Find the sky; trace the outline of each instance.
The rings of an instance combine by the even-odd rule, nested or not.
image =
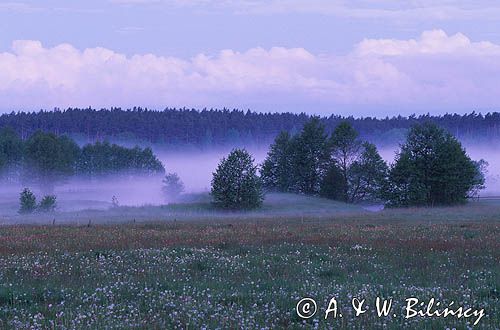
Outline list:
[[[500,107],[500,2],[487,0],[464,1],[442,0],[397,1],[393,0],[344,0],[105,0],[67,1],[63,0],[23,1],[0,1],[0,112],[76,107],[128,107],[139,106],[157,109],[168,107],[236,108],[267,112],[282,111],[379,117],[428,113],[432,114],[499,111]]]

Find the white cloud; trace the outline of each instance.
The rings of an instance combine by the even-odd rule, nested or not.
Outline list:
[[[444,54],[475,55],[479,56],[486,55],[500,55],[500,46],[487,41],[477,42],[473,42],[463,34],[459,33],[449,36],[442,30],[424,31],[418,40],[413,39],[409,40],[381,39],[364,39],[357,47],[357,52],[362,55],[381,55],[392,56],[405,55],[428,54]]]
[[[213,56],[201,54],[187,60],[150,54],[128,56],[103,48],[77,49],[67,43],[51,48],[44,47],[39,41],[14,41],[11,51],[0,54],[0,110],[27,109],[76,106],[145,106],[159,108],[166,106],[223,107],[251,107],[257,110],[307,110],[320,113],[335,112],[369,115],[385,115],[388,111],[374,113],[372,109],[395,109],[402,113],[417,112],[467,110],[500,106],[500,46],[489,42],[472,42],[463,34],[449,35],[440,30],[424,32],[417,40],[363,40],[349,55],[313,54],[302,48],[254,48],[244,52],[224,50]]]

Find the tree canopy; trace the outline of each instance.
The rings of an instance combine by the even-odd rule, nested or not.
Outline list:
[[[115,174],[140,174],[147,175],[162,174],[165,168],[152,152],[151,148],[145,148],[143,149],[138,147],[128,148],[107,142],[97,142],[93,144],[86,145],[82,148],[80,156],[77,163],[77,173],[90,176],[97,176]]]
[[[481,172],[480,163],[472,161],[460,143],[450,134],[443,129],[432,123],[427,123],[414,126],[409,132],[406,143],[402,146],[394,164],[390,169],[388,187],[385,195],[389,206],[399,206],[422,205],[428,206],[457,204],[465,202],[468,197],[482,187],[484,183],[484,177]]]
[[[156,144],[172,146],[190,146],[203,148],[231,145],[269,145],[280,131],[287,131],[292,135],[296,134],[312,117],[304,113],[296,114],[288,112],[280,113],[261,113],[249,111],[222,109],[180,109],[170,108],[158,111],[138,107],[126,110],[118,108],[104,109],[79,109],[71,108],[64,110],[29,112],[16,112],[0,115],[0,127],[12,127],[24,140],[38,130],[70,136],[81,144],[86,143],[107,140],[115,143]],[[463,115],[449,114],[438,116],[425,115],[397,116],[382,118],[368,117],[358,118],[335,115],[319,118],[329,135],[341,122],[349,122],[363,140],[369,141],[377,145],[386,144],[394,145],[402,142],[408,130],[414,125],[430,121],[444,128],[462,140],[476,140],[496,141],[500,136],[500,113],[494,112],[483,114],[474,112]]]
[[[292,165],[292,153],[293,143],[292,138],[288,132],[282,131],[276,138],[274,142],[270,147],[269,151],[265,160],[262,165],[261,171],[263,184],[267,189],[285,192],[292,191],[293,184],[293,178],[290,172]]]
[[[386,185],[388,172],[388,167],[386,163],[379,154],[375,145],[365,141],[362,145],[362,151],[358,159],[354,161],[348,171],[348,201],[353,202],[358,202],[366,200],[381,200],[383,197],[383,190]]]
[[[142,148],[138,147],[128,148],[106,142],[85,145],[82,149],[70,138],[40,131],[37,132],[24,141],[12,130],[3,128],[0,132],[0,177],[12,181],[39,183],[42,189],[50,192],[55,184],[73,175],[83,175],[91,178],[96,176],[121,174],[136,175],[155,175],[164,173],[164,167],[154,154],[151,148]]]
[[[293,175],[294,183],[297,191],[306,194],[315,194],[319,192],[320,184],[328,165],[330,157],[330,152],[328,142],[328,135],[325,131],[324,125],[320,121],[318,117],[313,117],[310,121],[305,124],[302,130],[294,139],[292,154],[292,160],[293,166],[289,174]]]
[[[347,201],[353,200],[350,194],[349,187],[351,183],[350,178],[350,171],[353,164],[359,156],[361,150],[362,142],[358,139],[359,134],[352,126],[350,123],[344,121],[337,126],[330,137],[330,141],[332,148],[332,159],[334,162],[334,166],[337,166],[340,170],[342,182],[337,183],[343,188],[343,193],[342,200]],[[351,193],[354,193],[353,189],[351,189]]]
[[[50,191],[54,183],[62,179],[75,173],[75,165],[79,156],[80,150],[77,144],[66,136],[56,136],[55,134],[38,131],[34,134],[26,141],[25,150],[25,177],[41,183],[43,188]]]
[[[213,175],[211,193],[214,204],[218,207],[226,209],[253,209],[261,206],[264,197],[260,178],[257,175],[257,168],[251,155],[244,149],[235,149],[230,152],[228,156],[222,159]]]
[[[267,189],[275,190],[284,192],[288,191],[313,195],[318,195],[337,200],[354,203],[364,200],[379,200],[387,177],[387,166],[374,145],[368,142],[364,143],[358,138],[358,134],[348,122],[340,123],[330,136],[326,133],[324,126],[317,116],[305,124],[303,130],[292,138],[285,132],[279,134],[272,146],[262,166],[261,175]]]
[[[15,131],[10,128],[2,128],[0,131],[0,174],[6,178],[10,181],[18,179],[20,172],[22,162],[23,158],[24,147],[22,141]]]

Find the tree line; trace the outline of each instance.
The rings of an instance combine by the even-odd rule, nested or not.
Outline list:
[[[28,139],[24,140],[12,129],[3,127],[0,131],[0,177],[5,181],[16,182],[30,182],[40,184],[40,186],[50,190],[56,183],[72,175],[84,176],[90,178],[111,174],[137,174],[148,175],[163,174],[165,170],[162,164],[153,153],[151,149],[138,147],[128,148],[105,142],[98,142],[81,147],[67,136],[59,136],[55,134],[38,131],[31,135]]]
[[[161,111],[138,108],[123,110],[119,108],[103,109],[78,109],[71,108],[64,110],[29,112],[16,112],[0,115],[0,127],[11,127],[25,140],[39,130],[56,134],[69,136],[81,143],[92,143],[96,141],[131,142],[141,144],[156,144],[170,146],[194,146],[199,148],[228,145],[268,145],[280,131],[286,131],[292,135],[297,134],[311,117],[304,113],[299,114],[287,113],[260,113],[249,111],[222,109],[205,109],[201,110],[168,108]],[[385,143],[394,144],[402,142],[408,131],[412,126],[426,122],[432,122],[445,129],[461,140],[489,140],[500,138],[500,113],[494,112],[483,114],[473,112],[465,115],[449,114],[438,116],[425,115],[404,117],[400,116],[381,118],[367,117],[359,118],[331,115],[319,119],[329,135],[341,122],[348,121],[362,138],[378,145]]]
[[[261,175],[264,187],[270,190],[318,195],[337,200],[353,203],[365,200],[376,200],[382,198],[381,192],[389,169],[379,154],[375,145],[360,139],[358,134],[349,122],[341,122],[331,134],[327,134],[324,126],[316,116],[305,124],[301,132],[293,136],[283,131],[271,146],[268,154],[262,166]]]
[[[341,122],[329,135],[319,117],[312,117],[298,134],[292,135],[287,132],[282,132],[277,136],[260,168],[260,174],[250,154],[244,149],[234,149],[219,165],[212,179],[212,195],[215,204],[223,208],[255,208],[262,204],[265,191],[278,191],[320,196],[349,203],[356,203],[366,201],[377,201],[391,207],[452,205],[463,203],[484,187],[484,169],[487,164],[483,161],[472,161],[459,141],[445,130],[430,122],[415,125],[410,130],[393,163],[389,165],[382,159],[375,145],[360,138],[358,133],[348,121]]]

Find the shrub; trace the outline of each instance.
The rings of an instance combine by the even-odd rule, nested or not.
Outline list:
[[[213,199],[215,205],[222,208],[231,209],[250,209],[260,207],[263,201],[263,193],[260,179],[256,174],[257,169],[250,154],[244,149],[234,149],[227,157],[222,159],[213,175],[211,192]]]
[[[28,188],[24,188],[20,195],[20,208],[19,213],[31,213],[35,211],[36,207],[36,198],[32,191]]]
[[[41,212],[52,212],[55,210],[56,206],[56,196],[52,195],[46,195],[48,196],[44,196],[39,205],[38,208]]]

